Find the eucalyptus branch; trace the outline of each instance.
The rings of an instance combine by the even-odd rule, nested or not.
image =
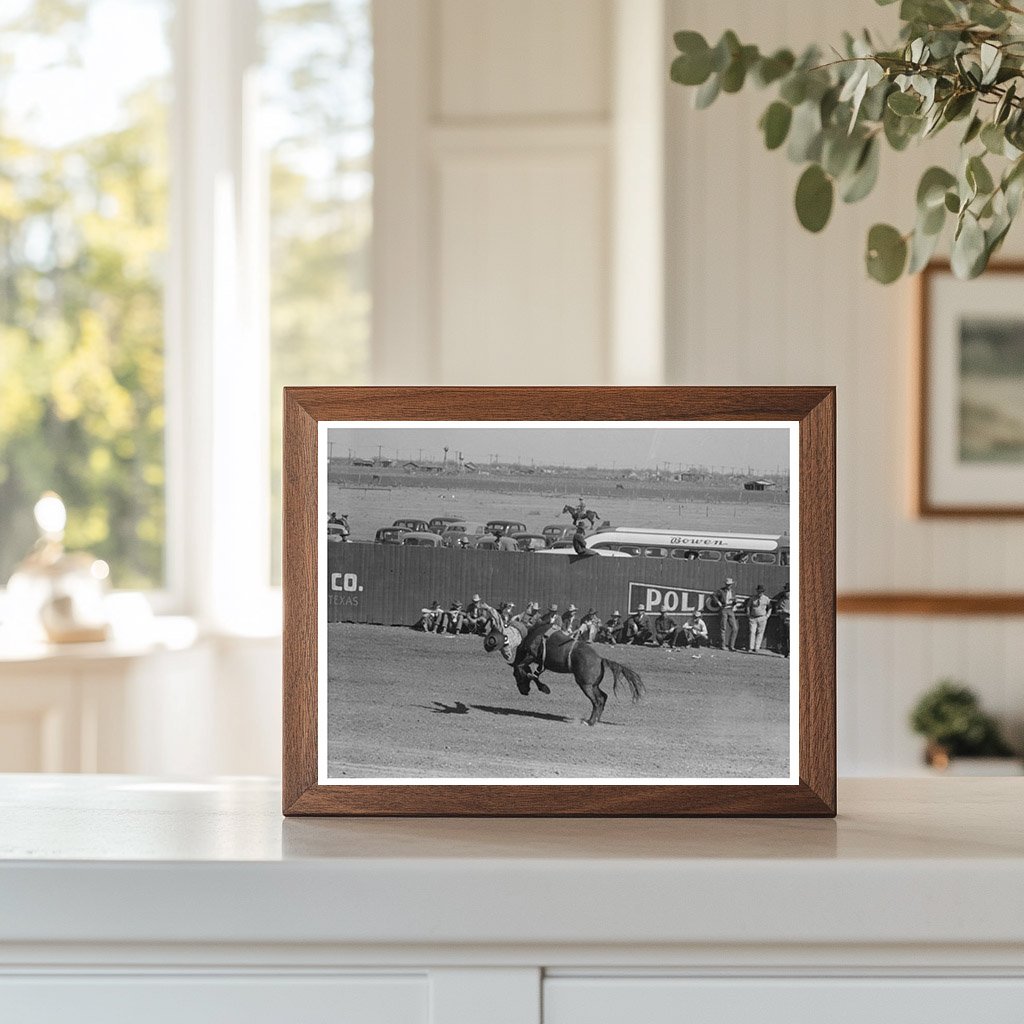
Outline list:
[[[799,223],[814,233],[823,229],[830,219],[837,194],[847,204],[869,196],[880,174],[879,152],[884,143],[898,152],[960,120],[965,126],[956,168],[930,167],[921,178],[916,194],[914,227],[907,232],[879,223],[868,232],[866,259],[867,272],[882,284],[921,270],[931,258],[949,219],[955,223],[952,251],[952,269],[963,278],[981,274],[1024,203],[1024,38],[1011,16],[1024,16],[1024,10],[1008,0],[991,0],[990,7],[956,0],[902,0],[899,10],[902,23],[897,49],[875,48],[866,32],[860,40],[846,34],[843,49],[831,48],[837,59],[822,62],[820,51],[812,48],[798,58],[787,49],[764,55],[756,46],[742,44],[734,32],[725,32],[713,47],[699,33],[683,31],[674,36],[679,54],[672,63],[671,78],[682,85],[697,87],[696,106],[706,108],[722,93],[736,93],[751,81],[776,93],[758,123],[768,150],[784,148],[790,160],[804,166],[794,194]]]

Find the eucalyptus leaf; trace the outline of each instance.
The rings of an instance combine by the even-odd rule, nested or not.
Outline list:
[[[888,284],[898,279],[903,272],[907,259],[907,246],[906,241],[897,229],[887,224],[876,224],[869,231],[867,241],[866,266],[870,277],[883,284]]]
[[[986,252],[985,234],[978,220],[969,212],[964,212],[960,225],[954,239],[951,254],[951,266],[954,273],[959,279],[968,279],[977,275],[976,267],[984,260]]]
[[[711,54],[711,70],[720,74],[730,66],[735,56],[741,49],[740,41],[733,30],[728,30],[723,33]]]
[[[721,89],[720,82],[720,76],[714,72],[705,83],[697,89],[694,99],[694,104],[697,109],[705,109],[711,105],[719,94]]]
[[[988,86],[995,82],[1002,63],[1002,52],[1001,48],[988,41],[981,44],[979,53],[982,72],[981,86]]]
[[[1006,141],[1004,129],[1000,125],[990,122],[982,127],[980,134],[980,140],[988,152],[994,155],[1003,155]]]
[[[945,223],[947,209],[944,202],[937,206],[924,210],[919,210],[917,228],[922,233],[928,235],[937,235],[941,233]]]
[[[737,93],[743,87],[747,74],[750,69],[759,58],[759,54],[756,47],[743,46],[734,56],[732,62],[721,74],[721,88],[724,93]]]
[[[773,150],[779,148],[784,142],[789,131],[793,112],[790,106],[780,101],[775,101],[764,111],[760,124],[764,133],[766,149]]]
[[[910,93],[895,91],[888,96],[888,107],[894,114],[902,116],[915,114],[920,108],[920,98]]]
[[[911,239],[909,258],[907,273],[914,274],[920,272],[930,261],[936,249],[941,236],[941,232],[927,233],[919,227],[914,232]]]
[[[770,56],[762,57],[753,70],[753,78],[760,86],[765,87],[786,76],[791,71],[795,64],[795,57],[791,51],[782,48]]]
[[[968,15],[971,21],[990,29],[999,30],[1006,27],[1008,20],[1005,14],[987,2],[974,2],[970,4]]]
[[[795,197],[795,205],[798,218],[804,228],[812,232],[817,232],[823,229],[830,218],[834,196],[833,183],[818,164],[810,164],[803,173],[798,182]]]
[[[807,97],[807,76],[805,72],[797,71],[787,76],[781,84],[779,95],[782,100],[795,107],[804,102]]]
[[[1000,124],[1007,120],[1013,109],[1012,105],[1016,95],[1016,83],[1014,82],[1007,87],[997,105],[993,119],[995,123]]]
[[[845,203],[855,203],[866,197],[874,187],[878,178],[880,163],[879,152],[880,148],[877,137],[871,137],[864,143],[860,157],[852,175],[849,180],[844,186],[841,197]]]
[[[933,166],[926,170],[919,182],[916,199],[919,210],[926,212],[932,208],[944,205],[946,193],[957,181],[956,177],[944,168]]]
[[[958,214],[961,208],[961,204],[958,193],[954,192],[947,192],[944,201],[944,205],[948,212]]]
[[[822,143],[820,111],[817,102],[806,101],[794,110],[788,138],[787,155],[792,162],[798,163],[817,159],[821,156]]]
[[[983,160],[980,156],[973,156],[968,161],[966,171],[967,180],[972,186],[976,194],[988,195],[992,192],[995,186],[991,175]]]
[[[983,126],[982,120],[975,115],[970,122],[961,142],[961,146],[967,146],[978,136]]]

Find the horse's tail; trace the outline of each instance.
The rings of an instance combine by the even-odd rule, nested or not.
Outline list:
[[[644,689],[644,685],[640,676],[636,671],[611,659],[603,658],[602,662],[605,667],[611,670],[613,677],[613,692],[617,693],[620,678],[624,679],[629,689],[632,702],[636,703],[641,699]]]

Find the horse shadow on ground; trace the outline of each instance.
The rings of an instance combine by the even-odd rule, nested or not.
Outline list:
[[[528,717],[548,721],[566,723],[573,720],[569,717],[557,714],[503,707],[480,705],[467,705],[461,701],[457,701],[450,705],[435,700],[431,705],[419,705],[423,709],[435,714],[452,714],[463,715],[475,710],[495,715]]]

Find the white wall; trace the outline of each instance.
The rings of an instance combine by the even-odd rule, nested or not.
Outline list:
[[[838,553],[840,590],[1020,591],[1019,567],[1024,565],[1024,524],[1017,522],[921,521],[909,512],[914,296],[911,281],[884,288],[867,279],[861,262],[867,228],[881,219],[910,228],[917,180],[924,167],[943,158],[954,139],[941,138],[904,154],[884,153],[880,190],[859,205],[838,207],[822,235],[809,235],[796,223],[791,197],[800,170],[779,152],[765,152],[755,123],[771,97],[757,89],[719,98],[708,111],[692,110],[691,91],[669,85],[667,105],[667,357],[669,382],[692,384],[835,384],[838,388],[839,482]],[[842,617],[839,622],[840,768],[846,774],[895,774],[915,767],[920,743],[906,729],[907,712],[921,691],[946,674],[962,679],[977,689],[992,709],[1008,715],[1018,730],[1024,711],[1021,666],[1024,662],[1024,623],[1019,619],[956,619]],[[867,0],[775,0],[771,5],[748,0],[668,0],[669,29],[693,28],[716,40],[724,28],[733,28],[743,41],[768,47],[837,41],[843,28],[885,26],[877,38],[894,38],[895,8],[878,9]],[[1006,254],[1021,255],[1020,230],[1007,241]]]

